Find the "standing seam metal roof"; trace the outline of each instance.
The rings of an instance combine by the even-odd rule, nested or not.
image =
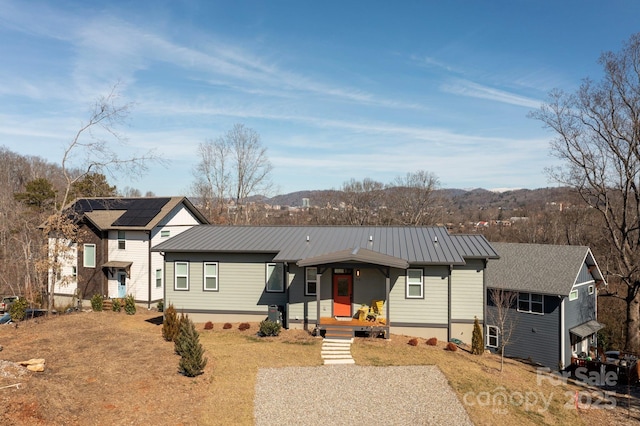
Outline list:
[[[276,261],[296,262],[300,260],[359,247],[388,256],[404,259],[412,264],[465,264],[464,257],[498,258],[497,253],[482,235],[467,236],[465,240],[474,241],[473,250],[456,240],[458,236],[451,236],[444,227],[366,227],[334,226],[231,226],[201,225],[192,228],[152,248],[152,251],[169,252],[221,252],[274,253]]]

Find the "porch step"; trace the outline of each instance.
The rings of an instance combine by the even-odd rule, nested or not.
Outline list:
[[[325,327],[325,338],[334,339],[344,339],[348,340],[353,338],[354,334],[353,330],[349,328],[339,327],[334,328],[330,327]]]
[[[347,338],[344,337],[340,338],[324,338],[321,350],[321,354],[324,364],[356,364],[351,355],[350,346],[353,341],[353,337]]]

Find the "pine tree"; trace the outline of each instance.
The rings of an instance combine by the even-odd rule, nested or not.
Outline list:
[[[171,303],[164,313],[164,319],[162,328],[162,332],[163,338],[167,341],[175,341],[176,338],[179,332],[179,322],[176,310]]]
[[[185,319],[181,321],[179,336],[176,340],[176,352],[180,354],[181,358],[179,362],[179,372],[188,377],[194,377],[202,373],[207,363],[207,359],[203,357],[204,350],[199,341],[199,334],[196,329],[194,324],[188,317],[184,317]]]
[[[476,355],[480,355],[484,353],[484,347],[483,334],[477,317],[475,317],[472,338],[472,353]]]

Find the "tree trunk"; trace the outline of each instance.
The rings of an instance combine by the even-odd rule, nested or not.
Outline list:
[[[627,338],[626,340],[625,351],[638,355],[640,352],[640,335],[639,331],[640,323],[640,292],[634,291],[632,289],[627,290],[632,293],[626,300],[627,315],[626,326]]]

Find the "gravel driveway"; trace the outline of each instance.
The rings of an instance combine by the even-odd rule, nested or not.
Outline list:
[[[371,367],[348,365],[331,365],[333,366],[273,368],[258,370],[254,406],[256,425],[281,425],[285,424],[308,425],[329,424],[333,425],[376,424],[473,425],[463,407],[440,370],[433,366]]]

